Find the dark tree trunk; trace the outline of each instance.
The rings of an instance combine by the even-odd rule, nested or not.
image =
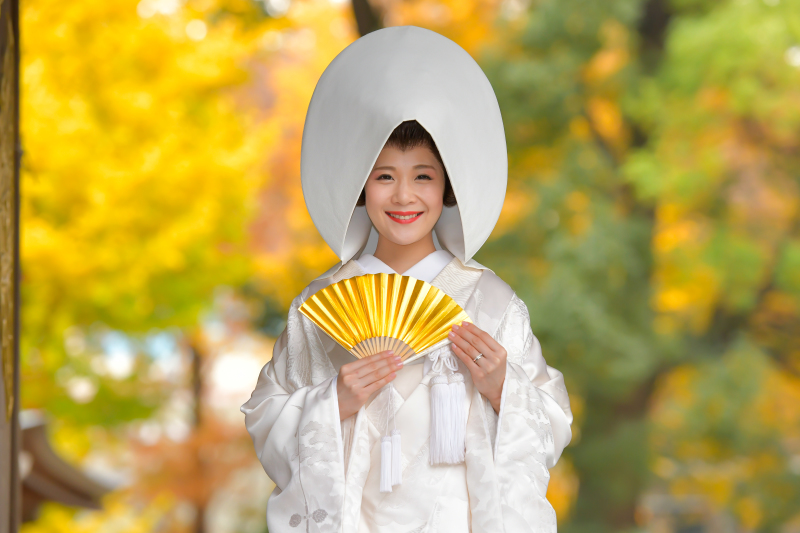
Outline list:
[[[379,12],[370,4],[368,0],[352,0],[352,6],[354,15],[359,33],[362,36],[374,31],[382,28],[381,18]]]
[[[643,5],[641,18],[639,20],[638,31],[640,35],[642,51],[660,54],[663,50],[666,38],[668,26],[671,18],[667,0],[648,0]]]

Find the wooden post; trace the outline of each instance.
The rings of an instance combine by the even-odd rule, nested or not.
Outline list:
[[[203,406],[202,402],[203,386],[202,361],[201,352],[195,337],[188,344],[190,353],[192,358],[192,384],[194,403],[194,430],[196,433],[200,431],[203,420]],[[196,517],[194,529],[195,533],[206,533],[206,521],[207,503],[205,496],[202,500],[197,502]],[[198,447],[196,454],[195,459],[198,472],[201,478],[205,462]]]
[[[0,533],[16,533],[19,529],[21,505],[21,493],[18,461],[20,441],[19,418],[19,286],[19,160],[21,152],[19,142],[19,0],[0,0],[0,88]]]

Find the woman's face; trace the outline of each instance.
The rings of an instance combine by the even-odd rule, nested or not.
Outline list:
[[[429,234],[438,220],[442,212],[445,181],[443,168],[429,148],[423,146],[412,148],[405,151],[387,145],[381,152],[369,176],[365,186],[366,208],[371,221],[380,235],[399,245],[408,245],[418,241]]]

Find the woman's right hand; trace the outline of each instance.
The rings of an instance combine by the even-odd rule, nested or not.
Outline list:
[[[402,361],[391,351],[384,351],[344,365],[340,369],[337,380],[337,390],[340,420],[346,419],[359,411],[371,394],[393,380],[396,376],[396,371],[403,366]]]

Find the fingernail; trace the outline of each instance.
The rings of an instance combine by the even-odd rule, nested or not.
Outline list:
[[[394,355],[394,351],[390,351],[392,350],[388,351],[388,356],[390,356]]]
[[[448,335],[449,338],[455,338],[455,334],[452,332],[451,331]]]
[[[459,326],[454,324],[452,327],[453,330],[458,330],[459,328]]]

